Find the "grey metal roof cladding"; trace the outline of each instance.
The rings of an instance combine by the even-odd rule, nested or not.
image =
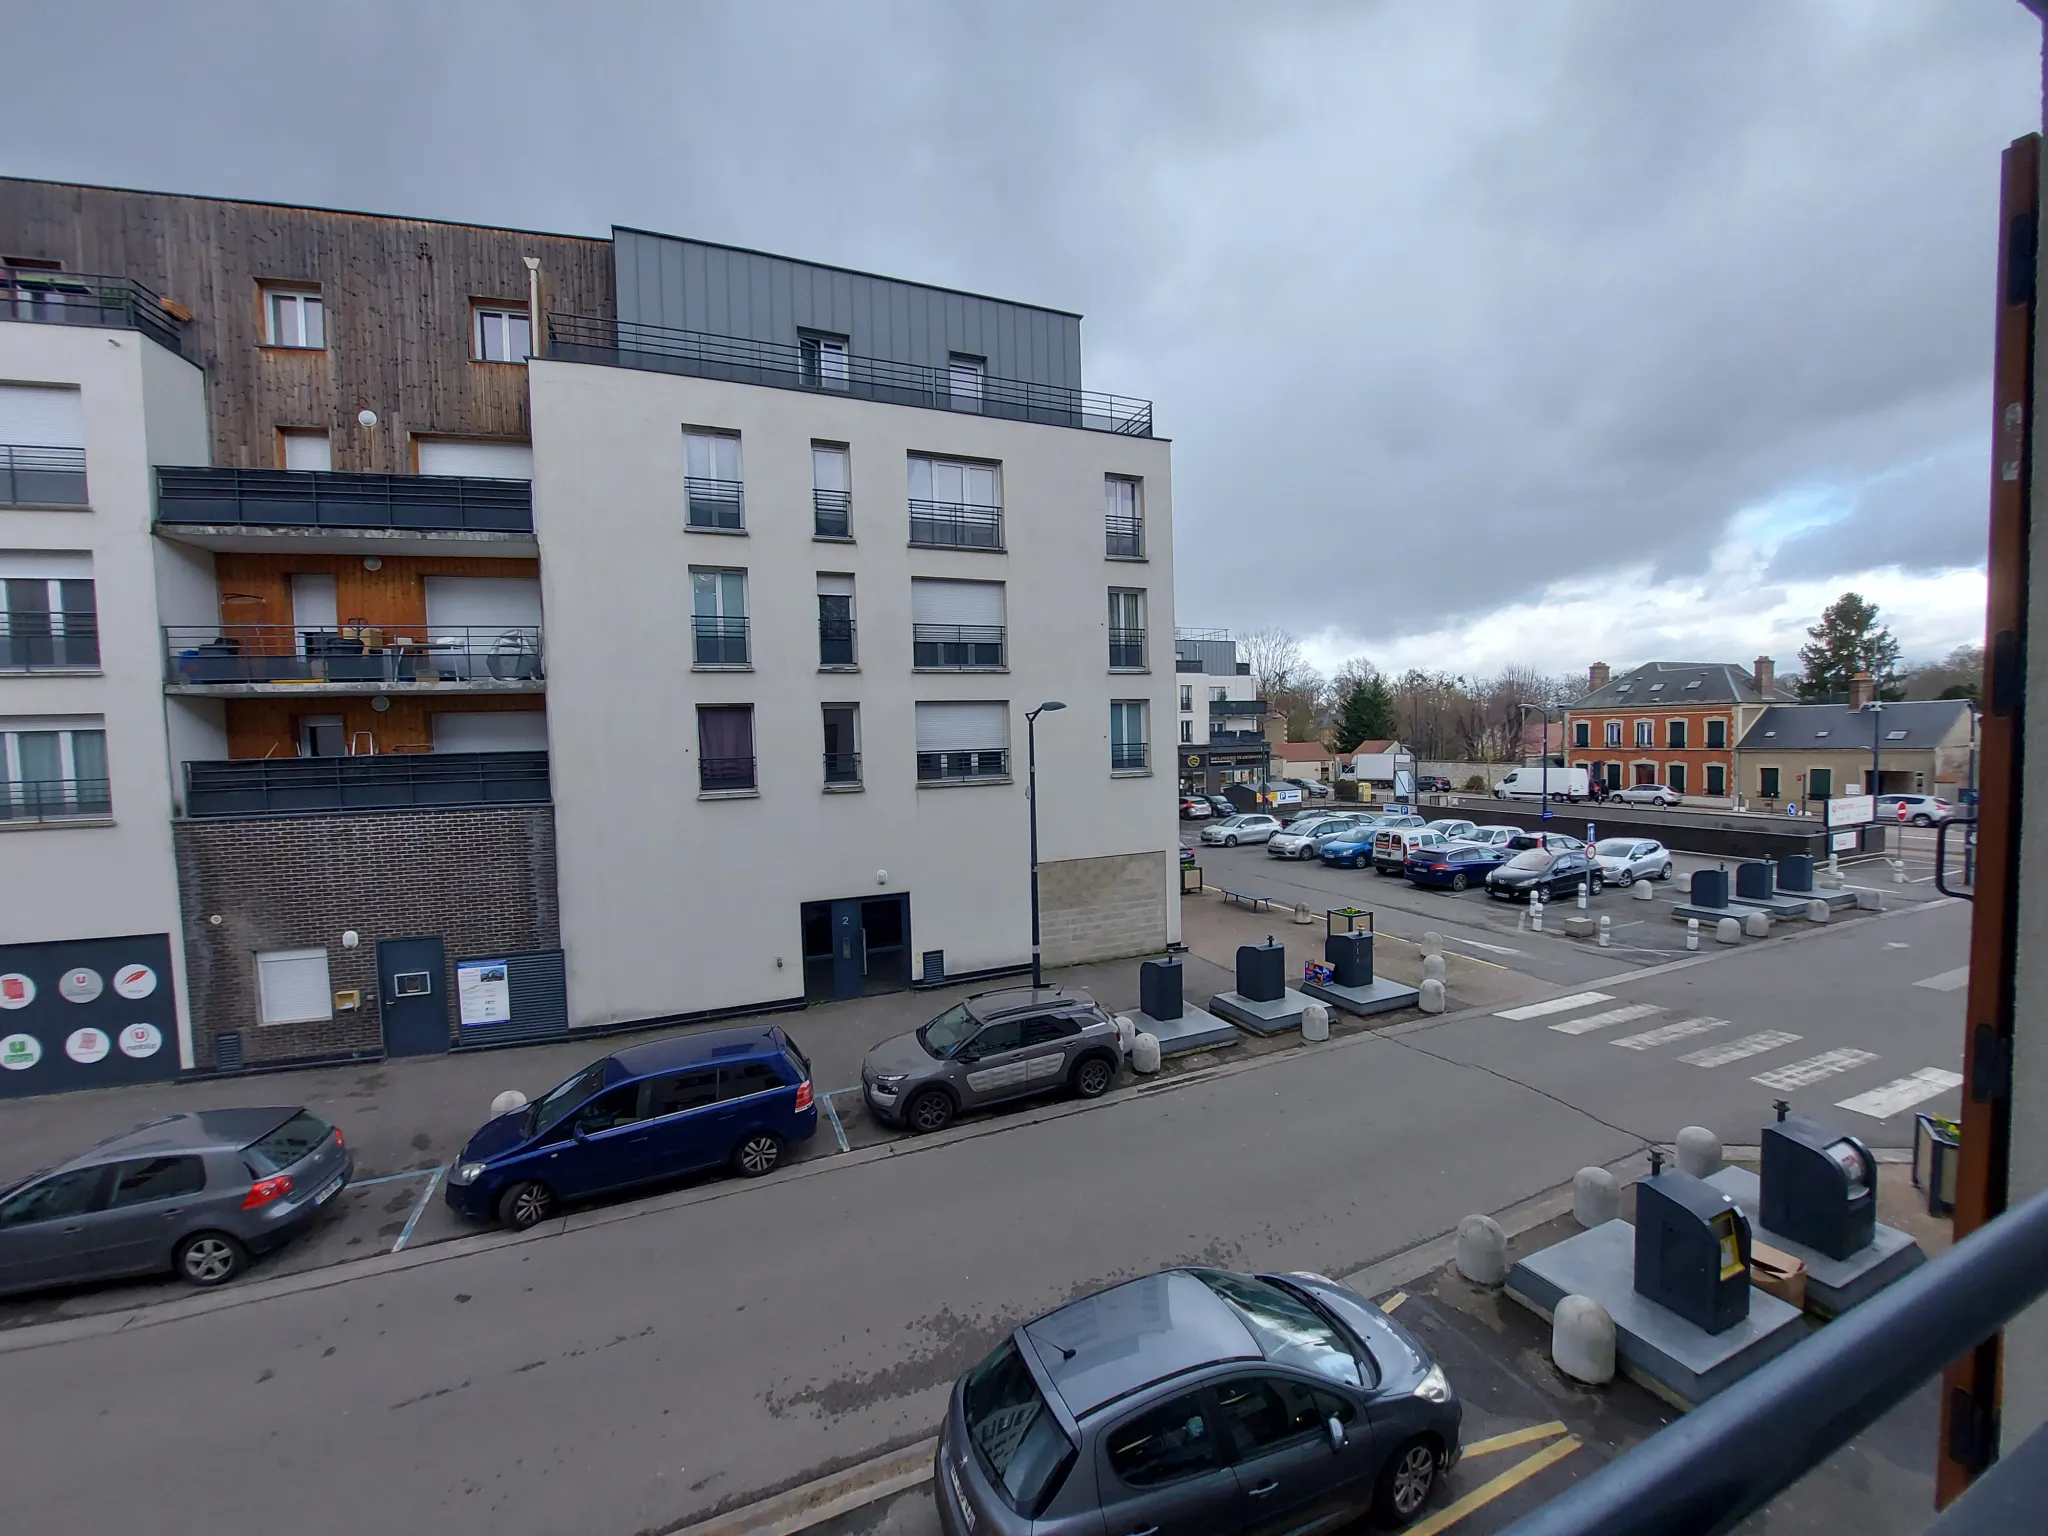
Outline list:
[[[1757,690],[1752,673],[1735,663],[1651,662],[1612,678],[1607,685],[1583,696],[1567,707],[1574,710],[1595,710],[1605,707],[1639,706],[1650,701],[1663,706],[1681,702],[1688,707],[1717,704],[1763,704],[1775,700],[1789,702],[1797,696],[1786,684],[1776,684],[1770,699]]]
[[[1738,745],[1742,749],[1775,751],[1800,750],[1869,751],[1873,729],[1882,731],[1881,749],[1887,751],[1930,750],[1946,741],[1959,726],[1967,730],[1970,705],[1963,699],[1887,702],[1874,725],[1869,710],[1838,704],[1778,705],[1764,711]]]
[[[1066,1305],[1024,1326],[1062,1399],[1077,1418],[1148,1384],[1216,1361],[1263,1358],[1258,1342],[1232,1308],[1194,1276],[1176,1270],[1131,1281]]]

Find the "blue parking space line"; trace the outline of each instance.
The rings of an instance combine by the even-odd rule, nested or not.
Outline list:
[[[843,1153],[849,1151],[849,1144],[841,1122],[832,1103],[832,1094],[821,1095],[820,1102],[829,1121],[839,1149]]]
[[[364,1179],[351,1180],[349,1188],[363,1188],[406,1179],[424,1177],[437,1171],[432,1168],[421,1168]]]
[[[413,1209],[391,1250],[394,1254],[403,1250],[430,1201],[442,1177],[448,1170],[449,1164],[432,1170],[432,1177]]]

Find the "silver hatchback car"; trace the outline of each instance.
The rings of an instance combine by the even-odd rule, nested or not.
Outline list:
[[[217,1286],[239,1275],[250,1256],[279,1246],[311,1225],[320,1210],[346,1186],[354,1167],[340,1130],[305,1109],[281,1107],[216,1110],[168,1115],[106,1140],[66,1163],[0,1191],[0,1294],[170,1270],[196,1286]]]
[[[959,1111],[1066,1088],[1082,1098],[1097,1098],[1111,1086],[1123,1062],[1116,1023],[1085,992],[1029,987],[976,994],[948,1009],[915,1031],[885,1040],[867,1053],[861,1071],[863,1095],[870,1110],[885,1123],[923,1134],[944,1129]]]

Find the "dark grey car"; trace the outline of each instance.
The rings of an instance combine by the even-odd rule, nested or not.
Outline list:
[[[75,1159],[0,1191],[0,1294],[171,1270],[193,1285],[216,1286],[238,1275],[251,1255],[274,1249],[312,1224],[319,1210],[347,1185],[353,1163],[340,1131],[304,1108],[275,1107],[173,1114],[102,1142]]]
[[[1021,988],[977,994],[948,1009],[917,1030],[885,1040],[867,1053],[861,1068],[863,1094],[871,1112],[886,1123],[921,1133],[942,1130],[959,1111],[1066,1088],[1083,1098],[1099,1097],[1114,1081],[1123,1060],[1115,1023],[1084,991]]]
[[[947,1536],[1125,1536],[1207,1536],[1218,1531],[1264,1536],[1334,1530],[1371,1510],[1388,1523],[1410,1523],[1459,1452],[1462,1408],[1447,1379],[1412,1336],[1363,1298],[1324,1277],[1306,1274],[1252,1276],[1205,1268],[1157,1273],[1070,1303],[1026,1325],[954,1386],[935,1454],[935,1501]]]

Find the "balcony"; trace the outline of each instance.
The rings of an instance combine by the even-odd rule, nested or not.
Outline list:
[[[824,783],[829,786],[852,786],[861,784],[860,754],[826,752],[824,756]]]
[[[819,620],[820,666],[836,668],[856,666],[855,621],[848,619],[827,619]]]
[[[192,819],[343,814],[549,802],[551,797],[548,754],[542,751],[476,753],[410,753],[351,756],[192,761],[185,762],[185,816]]]
[[[156,529],[167,536],[217,550],[278,551],[281,540],[308,552],[362,553],[366,542],[401,554],[410,548],[447,554],[451,543],[489,544],[488,554],[530,555],[536,553],[530,481],[492,478],[159,466]]]
[[[1213,746],[1234,747],[1246,747],[1266,744],[1266,739],[1262,732],[1250,731],[1237,731],[1219,728],[1212,728],[1209,733],[1209,741]]]
[[[838,539],[851,538],[850,523],[850,492],[814,488],[814,535],[819,538]]]
[[[922,547],[973,549],[999,551],[1003,549],[1003,520],[1001,507],[928,501],[913,499],[909,501],[911,545]]]
[[[136,330],[175,354],[183,356],[181,322],[155,293],[131,279],[75,273],[0,269],[0,320]]]
[[[1145,631],[1140,629],[1111,628],[1109,632],[1109,665],[1112,670],[1142,670],[1146,667],[1145,652]]]
[[[700,775],[700,792],[706,794],[722,794],[748,791],[756,788],[756,759],[751,756],[741,757],[707,757],[699,759]]]
[[[1002,670],[1006,664],[1005,628],[998,626],[968,626],[937,624],[913,624],[913,666],[921,670]]]
[[[1004,779],[1009,775],[1008,749],[971,749],[973,750],[921,751],[917,754],[917,775],[920,783],[955,782]]]
[[[31,672],[95,671],[101,667],[96,614],[89,612],[0,612],[0,672],[24,671]]]
[[[547,316],[549,355],[553,360],[624,367],[949,411],[969,410],[1007,420],[1082,428],[1141,438],[1154,435],[1150,401],[991,376],[980,377],[978,397],[956,393],[951,369],[850,356],[843,365],[821,370],[814,358],[807,364],[802,347],[701,332],[621,322],[605,318],[552,313]]]
[[[1111,768],[1114,773],[1136,773],[1145,771],[1148,766],[1148,745],[1142,742],[1111,743]]]
[[[29,446],[0,444],[0,506],[86,506],[88,502],[85,472],[85,457],[83,448]]]
[[[743,482],[687,475],[685,482],[687,505],[687,526],[692,529],[737,532],[743,530]]]
[[[541,692],[544,681],[542,634],[539,626],[378,626],[355,624],[329,629],[276,624],[165,626],[167,692],[214,695],[288,694],[299,695],[434,692]]]
[[[1106,555],[1111,558],[1144,559],[1143,519],[1139,517],[1113,515],[1106,518]]]
[[[1209,700],[1209,714],[1213,717],[1224,717],[1253,718],[1263,716],[1271,712],[1270,702],[1265,700],[1226,700]]]
[[[750,666],[749,621],[744,617],[727,617],[697,615],[692,618],[693,648],[693,664],[698,667],[719,668],[742,668]]]
[[[0,780],[0,824],[43,823],[108,818],[111,814],[110,780],[106,778],[76,778],[70,779],[10,781]]]

